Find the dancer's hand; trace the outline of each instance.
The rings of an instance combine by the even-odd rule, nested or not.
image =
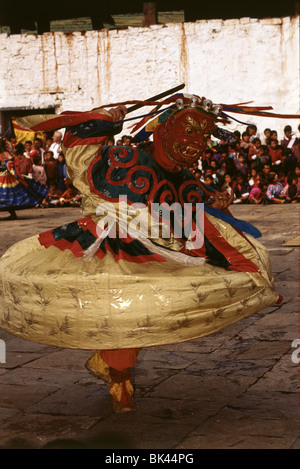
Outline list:
[[[119,107],[113,108],[108,111],[111,115],[113,119],[113,122],[122,121],[127,113],[127,110],[125,106],[124,105],[120,105]]]
[[[231,203],[232,203],[234,198],[234,194],[232,190],[230,196],[227,191],[224,192],[216,192],[213,196],[215,200],[214,201],[211,205],[211,207],[223,210],[227,209]]]

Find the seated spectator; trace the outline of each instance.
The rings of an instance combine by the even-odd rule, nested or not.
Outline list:
[[[211,174],[206,174],[204,178],[204,183],[208,186],[213,186],[213,178]]]
[[[264,163],[262,170],[264,180],[265,178],[267,181],[271,172],[271,165],[268,163]]]
[[[240,142],[241,138],[241,133],[238,131],[234,131],[233,133],[235,136],[237,140],[237,142]]]
[[[280,204],[284,203],[285,201],[285,197],[283,188],[282,184],[278,181],[278,176],[275,172],[271,172],[269,176],[268,181],[267,195],[268,199],[271,203]]]
[[[203,152],[201,160],[202,170],[203,171],[205,172],[210,165],[212,159],[214,154],[212,150],[208,148]]]
[[[248,155],[249,150],[250,146],[250,134],[249,136],[248,132],[243,132],[242,135],[242,139],[240,143],[241,150],[242,150]]]
[[[22,143],[18,143],[15,147],[15,153],[14,151],[15,156],[14,163],[15,161],[16,171],[18,172],[22,175],[27,177],[32,178],[33,166],[32,162],[30,157],[26,157],[24,154],[24,146]]]
[[[248,155],[248,159],[251,160],[252,156],[252,155],[256,155],[258,154],[258,150],[261,146],[261,140],[258,138],[254,138],[251,145],[249,148]]]
[[[114,146],[115,144],[114,138],[112,137],[107,137],[105,143],[105,145],[110,146]]]
[[[234,198],[233,203],[248,203],[248,200],[250,192],[250,188],[249,184],[247,180],[243,175],[242,173],[238,173],[233,184],[233,186]]]
[[[66,190],[66,186],[65,181],[68,177],[66,169],[65,158],[63,154],[62,153],[58,155],[57,166],[57,172],[58,176],[57,183],[57,189],[62,193]]]
[[[281,148],[278,144],[278,141],[274,139],[272,139],[270,144],[269,147],[269,155],[271,159],[271,163],[274,167],[276,165],[280,165],[283,163],[282,152],[282,146]]]
[[[248,177],[248,167],[245,156],[242,152],[241,154],[239,154],[237,159],[235,162],[235,164],[237,171],[243,175],[245,179]]]
[[[75,199],[78,195],[78,190],[75,188],[70,179],[67,179],[65,182],[67,188],[65,192],[60,195],[58,199],[54,204],[56,206],[70,206],[75,200]]]
[[[218,169],[217,169],[215,178],[214,179],[214,183],[216,187],[220,190],[225,182],[225,170],[224,170],[220,168]]]
[[[264,135],[261,140],[261,142],[263,145],[267,145],[267,147],[270,143],[270,139],[271,129],[269,128],[265,128],[264,131]]]
[[[34,151],[37,152],[40,158],[40,161],[43,166],[44,162],[44,155],[45,151],[42,147],[43,144],[42,139],[37,137],[37,138],[34,139],[33,148]],[[30,156],[32,159],[33,162],[33,156],[30,152]]]
[[[32,141],[28,140],[27,140],[24,145],[24,155],[28,158],[30,158],[29,152],[30,153],[32,149]]]
[[[270,162],[270,157],[268,153],[268,147],[264,145],[261,145],[258,149],[257,154],[253,154],[250,161],[250,169],[256,169],[257,172],[260,172],[263,168],[265,163],[269,164]]]
[[[199,180],[201,180],[202,176],[202,171],[199,169],[197,169],[194,173],[195,178]]]
[[[246,152],[246,151],[240,144],[239,149],[238,151],[237,146],[237,144],[236,143],[232,143],[228,145],[228,157],[234,159],[236,159],[238,155],[240,149]]]
[[[226,159],[228,155],[228,147],[224,145],[221,145],[217,148],[216,153],[214,153],[212,158],[218,163],[219,167],[223,164]]]
[[[298,179],[296,173],[290,173],[288,176],[287,181],[287,185],[284,192],[285,192],[286,198],[286,203],[291,203],[295,204],[300,202],[300,191],[298,185],[297,187]]]
[[[271,142],[271,140],[277,140],[278,142],[278,134],[276,130],[271,130],[270,135],[270,140],[269,145]]]
[[[70,203],[70,206],[75,207],[79,207],[81,206],[82,196],[82,195],[78,190],[77,194]]]
[[[39,163],[41,164],[41,160],[40,155],[38,150],[32,149],[29,153],[28,151],[28,156],[31,160],[33,164],[33,162],[35,158],[37,162],[37,158],[39,159]]]
[[[251,171],[250,177],[248,182],[250,187],[251,188],[258,187],[259,185],[259,178],[260,180],[257,170],[253,168]]]
[[[212,176],[213,172],[213,168],[210,166],[209,166],[204,173],[205,177],[208,176],[206,175]]]
[[[33,179],[41,183],[42,184],[47,185],[47,178],[44,166],[41,165],[40,156],[38,155],[37,154],[33,161],[32,171],[32,175]]]
[[[225,166],[226,164],[225,171],[226,173],[230,173],[232,177],[233,176],[237,173],[236,165],[235,167],[234,159],[228,156],[225,161]],[[222,168],[223,170],[223,165]]]
[[[45,151],[45,152],[50,151],[50,148],[53,142],[52,138],[51,137],[47,137],[43,147]]]
[[[277,174],[278,178],[278,182],[283,186],[283,188],[285,187],[287,183],[286,179],[287,179],[284,172],[283,171],[279,171]]]
[[[215,177],[216,177],[216,173],[219,168],[219,166],[217,162],[213,159],[212,159],[210,167],[212,168],[212,176]]]
[[[130,136],[124,136],[123,143],[123,145],[128,147],[132,147],[132,137]]]
[[[50,187],[55,185],[55,186],[57,190],[58,178],[58,171],[57,162],[54,158],[54,155],[52,151],[45,152],[44,157],[45,162],[44,166],[47,178],[47,185]]]
[[[296,135],[293,135],[292,128],[290,125],[286,125],[284,128],[284,137],[282,141],[281,139],[280,145],[285,149],[290,149],[294,154],[294,147],[296,147],[297,143],[298,143]]]
[[[227,191],[228,194],[231,195],[233,183],[233,179],[230,173],[225,173],[224,178],[224,182],[221,189],[223,191]]]
[[[268,204],[269,202],[267,195],[268,181],[263,179],[259,182],[258,186],[252,188],[249,195],[249,200],[250,204]]]
[[[256,138],[259,138],[259,135],[257,131],[257,126],[255,124],[251,124],[247,126],[246,131],[249,135],[249,142],[254,142],[252,141]]]
[[[43,206],[41,207],[47,208],[54,207],[56,203],[59,198],[60,194],[61,193],[57,191],[57,185],[54,183],[52,183],[49,188],[48,194],[47,195],[43,201],[41,205]]]
[[[193,171],[195,174],[195,171],[199,169],[198,164],[198,162],[194,162],[192,165]]]
[[[282,168],[286,176],[291,172],[295,172],[295,169],[297,165],[297,158],[289,148],[285,148],[282,152],[283,162]]]
[[[42,147],[45,152],[46,150],[46,145],[47,139],[50,139],[52,143],[51,134],[48,132],[44,131],[39,135],[39,139],[40,137],[42,142]]]

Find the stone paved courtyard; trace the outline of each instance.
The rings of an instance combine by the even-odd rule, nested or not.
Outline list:
[[[134,377],[136,389],[135,400],[138,407],[136,412],[122,415],[113,413],[110,396],[104,383],[87,373],[83,365],[91,353],[87,351],[62,349],[25,341],[0,330],[0,338],[6,342],[6,363],[0,364],[0,447],[15,448],[69,447],[131,449],[291,449],[300,449],[300,412],[299,365],[292,362],[292,353],[296,351],[291,342],[300,337],[298,273],[299,263],[299,247],[281,246],[285,242],[299,235],[299,206],[234,206],[230,209],[235,216],[255,224],[263,233],[262,243],[269,249],[277,291],[284,296],[282,305],[268,308],[221,331],[208,337],[180,344],[143,349],[134,370]],[[65,208],[61,209],[32,209],[19,212],[19,220],[4,220],[6,213],[0,213],[0,255],[15,242],[29,236],[80,218],[80,209]],[[73,440],[64,443],[56,440]]]

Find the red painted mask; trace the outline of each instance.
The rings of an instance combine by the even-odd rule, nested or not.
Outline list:
[[[194,162],[198,160],[206,148],[206,142],[216,128],[216,123],[217,116],[211,113],[205,112],[203,108],[197,107],[187,107],[178,110],[163,123],[157,127],[153,135],[155,148],[154,158],[161,166],[170,171],[179,171],[183,167],[189,167]]]

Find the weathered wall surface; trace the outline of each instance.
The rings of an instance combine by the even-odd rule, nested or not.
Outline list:
[[[124,30],[112,30],[88,31],[84,33],[47,33],[40,36],[30,35],[12,35],[0,34],[0,110],[19,108],[33,109],[55,107],[57,113],[67,110],[87,110],[100,105],[123,100],[142,99],[181,83],[187,83],[184,92],[208,97],[215,102],[233,103],[253,100],[256,105],[272,105],[275,112],[288,113],[299,113],[299,17],[266,19],[214,20],[187,23],[157,25],[147,28],[131,28]],[[262,131],[266,126],[281,130],[287,121],[250,117],[248,121],[256,122]],[[295,129],[299,121],[290,121]]]

